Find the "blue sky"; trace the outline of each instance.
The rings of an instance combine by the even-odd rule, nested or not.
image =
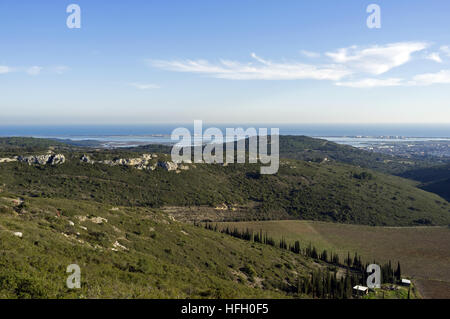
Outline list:
[[[450,21],[448,17],[450,2],[446,0],[346,1],[262,1],[231,0],[223,1],[76,1],[1,0],[0,8],[0,124],[113,124],[191,122],[195,119],[219,123],[450,123]],[[66,7],[73,2],[81,7],[81,29],[68,29]],[[381,29],[368,29],[366,8],[373,2],[381,7]]]

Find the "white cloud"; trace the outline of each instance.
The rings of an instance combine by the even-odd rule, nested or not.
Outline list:
[[[340,82],[334,83],[338,86],[350,87],[355,88],[366,88],[385,87],[389,87],[400,86],[404,84],[402,79],[398,78],[379,79],[373,78],[367,78],[359,80],[353,81]]]
[[[394,68],[402,65],[410,61],[413,53],[424,50],[428,47],[428,44],[423,42],[400,42],[398,43],[393,43],[381,46],[378,45],[364,48],[358,46],[354,46],[346,48],[342,48],[334,52],[329,52],[325,54],[335,61],[333,62],[342,64],[358,72],[362,72],[377,75],[385,73]]]
[[[439,54],[440,53],[434,52],[430,54],[426,57],[426,58],[430,60],[434,61],[438,63],[442,63],[442,60]]]
[[[40,74],[40,73],[43,68],[39,66],[33,66],[29,68],[25,71],[30,75],[36,75]]]
[[[61,65],[58,66],[55,66],[51,68],[51,71],[57,74],[62,74],[71,69],[67,66]]]
[[[435,84],[450,84],[450,70],[442,70],[435,73],[429,73],[421,74],[414,76],[412,80],[408,81],[398,78],[379,79],[373,78],[368,78],[359,80],[342,82],[336,82],[335,84],[338,86],[342,86],[356,88],[368,88],[383,87],[406,86],[427,86]]]
[[[39,66],[23,67],[25,66],[14,67],[4,66],[0,65],[0,74],[2,74],[14,72],[25,73],[29,75],[35,76],[40,74],[44,69],[51,73],[62,74],[71,68],[68,67],[63,65],[45,67]]]
[[[148,60],[149,65],[163,69],[178,72],[196,73],[222,79],[237,80],[298,80],[302,79],[317,80],[332,80],[336,86],[356,88],[396,87],[403,86],[425,86],[435,84],[450,84],[450,70],[445,70],[435,73],[428,73],[416,75],[412,79],[393,77],[387,78],[369,77],[365,74],[380,75],[411,61],[414,53],[423,51],[419,58],[432,60],[438,63],[442,62],[441,55],[446,54],[450,55],[450,46],[441,46],[440,51],[428,53],[424,50],[428,48],[429,44],[422,42],[399,42],[389,44],[366,47],[354,46],[325,53],[333,62],[329,64],[320,64],[304,63],[296,61],[288,61],[276,62],[259,57],[255,53],[251,54],[253,61],[244,63],[239,61],[223,60],[214,63],[207,60]],[[307,57],[320,57],[319,53],[300,51]],[[145,85],[135,83],[134,86],[143,89],[148,89]]]
[[[319,53],[305,50],[301,50],[300,53],[309,58],[317,58],[321,56],[320,53]]]
[[[345,67],[336,64],[315,66],[315,65],[293,62],[285,62],[279,63],[265,60],[252,53],[252,58],[256,60],[257,64],[253,63],[244,63],[227,60],[221,60],[217,63],[211,63],[206,60],[176,60],[172,61],[160,60],[154,60],[148,61],[152,66],[173,71],[205,74],[217,78],[235,80],[293,80],[304,79],[327,80],[339,80],[344,77],[353,73]]]
[[[11,68],[7,66],[0,65],[0,74],[5,74],[11,72]]]
[[[129,85],[134,87],[140,90],[158,89],[160,88],[160,86],[153,84],[147,84],[143,83],[133,82],[134,83],[129,83]]]
[[[412,81],[409,82],[410,86],[411,85],[419,86],[417,85],[425,86],[435,84],[450,84],[450,70],[441,70],[440,72],[434,73],[427,73],[414,76]]]
[[[440,49],[445,55],[450,56],[450,47],[446,45],[445,46],[441,46]]]

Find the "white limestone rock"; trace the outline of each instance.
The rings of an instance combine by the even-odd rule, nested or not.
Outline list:
[[[173,162],[166,162],[168,161],[160,162],[162,161],[158,162],[158,165],[164,169],[168,171],[176,171],[178,168],[178,164]]]

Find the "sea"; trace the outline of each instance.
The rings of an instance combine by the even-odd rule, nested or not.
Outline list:
[[[226,128],[269,128],[278,128],[281,135],[302,135],[326,139],[338,143],[361,147],[381,143],[387,141],[391,142],[417,141],[450,140],[450,124],[266,124],[211,124],[203,123],[203,132],[208,128],[214,127],[220,129],[225,136]],[[158,124],[136,125],[6,125],[0,125],[0,137],[7,137],[13,136],[60,139],[69,139],[75,141],[95,140],[101,142],[105,146],[115,147],[144,145],[145,144],[171,144],[177,142],[171,139],[171,132],[177,128],[187,128],[194,136],[193,123],[187,124]]]

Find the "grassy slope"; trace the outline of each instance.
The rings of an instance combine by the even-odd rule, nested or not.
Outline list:
[[[0,298],[28,297],[41,298],[96,298],[100,297],[115,298],[210,298],[214,297],[227,298],[273,297],[280,298],[299,296],[290,293],[298,278],[309,274],[310,270],[322,266],[304,257],[266,245],[254,244],[190,225],[179,223],[154,210],[122,207],[115,209],[95,203],[66,200],[25,198],[25,202],[19,206],[10,200],[16,197],[0,192]],[[82,270],[82,290],[70,290],[65,287],[67,265],[77,263]],[[101,217],[108,219],[102,224],[97,224],[89,220],[82,221],[78,216]],[[128,249],[111,250],[116,240]],[[12,236],[15,231],[23,232],[23,238]],[[75,225],[71,226],[68,221],[73,221]],[[249,272],[246,267],[253,270]]]
[[[329,141],[302,136],[280,136],[280,153],[281,157],[312,161],[320,161],[326,158],[345,163],[375,170],[381,172],[396,175],[421,182],[420,188],[438,195],[450,202],[450,165],[440,165],[442,160],[437,158],[433,160],[430,158],[426,160],[422,159],[406,158],[377,153],[369,152],[346,145],[340,145]]]
[[[445,225],[450,224],[450,204],[436,195],[417,189],[414,182],[404,179],[334,162],[320,164],[291,160],[283,160],[278,175],[259,175],[259,166],[238,164],[225,167],[217,165],[198,164],[187,171],[183,171],[179,174],[158,169],[152,172],[140,171],[132,168],[112,167],[100,164],[83,164],[79,162],[80,153],[66,152],[68,162],[58,167],[39,167],[18,163],[8,163],[0,164],[0,186],[14,193],[39,197],[93,200],[99,202],[114,205],[151,207],[170,206],[193,206],[208,205],[213,206],[223,203],[255,206],[247,211],[247,218],[289,218],[308,219],[374,225],[411,225],[426,224]],[[98,153],[98,157],[113,157],[112,151]],[[121,153],[115,150],[115,156],[131,155]],[[367,177],[360,178],[361,173],[367,173]],[[166,155],[160,155],[160,160]]]
[[[328,249],[340,254],[342,259],[349,253],[357,252],[367,261],[374,259],[381,261],[400,261],[403,272],[412,277],[418,284],[425,297],[444,298],[450,298],[450,256],[448,250],[450,243],[450,229],[446,227],[374,227],[358,225],[343,225],[330,223],[307,221],[256,221],[252,222],[219,223],[221,227],[237,228],[243,230],[248,228],[257,231],[261,229],[277,239],[284,238],[289,242],[299,240],[304,243],[310,242],[319,249]]]
[[[450,165],[442,165],[438,166],[428,168],[415,169],[404,172],[401,176],[421,182],[419,187],[430,192],[436,193],[444,198],[448,201],[450,201]]]

